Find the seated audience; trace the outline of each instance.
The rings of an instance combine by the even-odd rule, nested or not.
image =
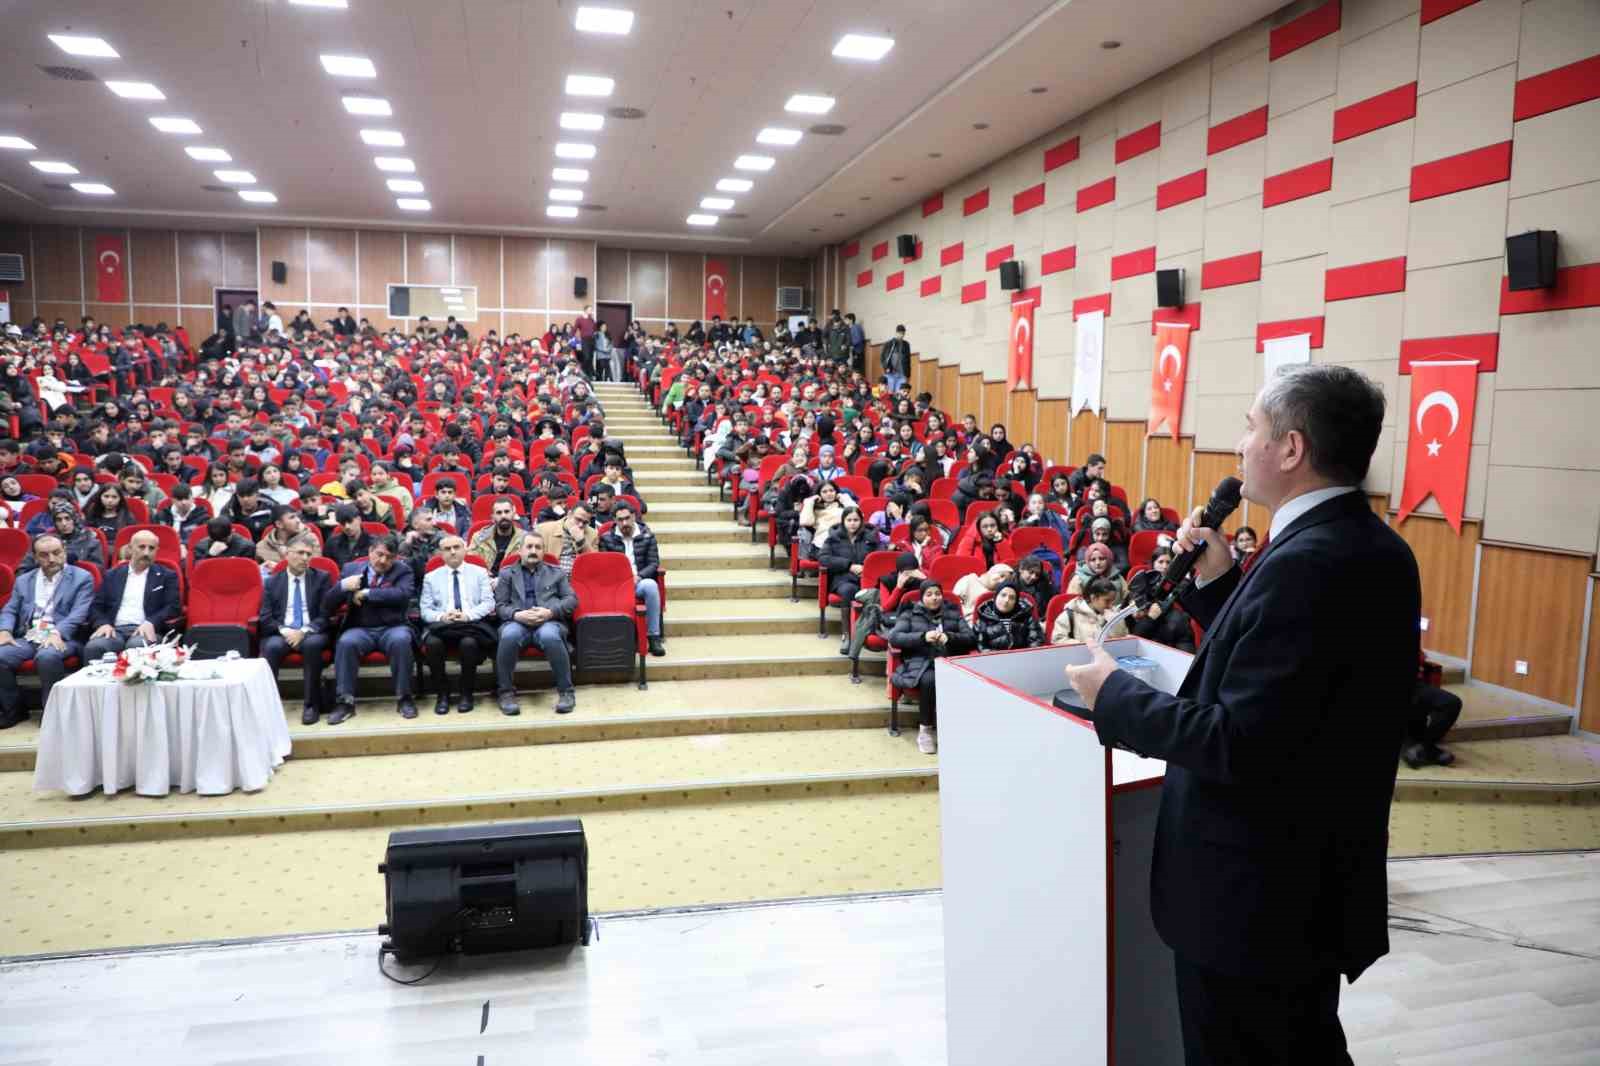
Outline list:
[[[92,662],[109,653],[119,653],[129,647],[139,647],[160,642],[181,612],[178,577],[175,571],[155,561],[159,541],[153,532],[141,531],[134,534],[128,544],[128,563],[114,567],[106,574],[91,606],[89,622],[91,629],[84,653],[85,662]]]
[[[194,500],[194,491],[189,485],[180,482],[173,487],[166,502],[152,514],[152,523],[173,529],[177,534],[181,544],[185,546],[194,530],[204,525],[210,516],[210,512]]]
[[[266,567],[273,567],[286,558],[288,547],[298,544],[304,546],[314,553],[321,551],[322,543],[318,536],[306,528],[298,511],[286,506],[275,506],[273,523],[255,545],[255,557]]]
[[[1038,617],[1030,604],[1021,598],[1015,584],[1004,584],[991,598],[978,605],[974,626],[977,648],[981,651],[1010,650],[1038,646],[1042,640],[1042,630]]]
[[[193,562],[222,557],[229,557],[255,559],[256,545],[248,538],[235,532],[232,524],[227,517],[216,517],[205,522],[207,535],[196,543]]]
[[[1132,527],[1133,532],[1151,532],[1176,533],[1177,525],[1165,518],[1161,505],[1157,499],[1153,497],[1144,500],[1140,505]]]
[[[975,637],[959,609],[944,599],[942,585],[931,579],[920,583],[918,599],[909,605],[902,604],[887,642],[901,655],[890,682],[898,689],[917,692],[919,703],[918,751],[929,755],[937,753],[937,715],[934,662],[939,657],[964,654],[975,647]]]
[[[330,633],[327,610],[332,598],[334,581],[327,573],[309,566],[314,550],[304,542],[295,542],[285,550],[284,569],[270,576],[265,583],[257,623],[261,654],[276,678],[288,654],[297,653],[302,656],[302,724],[313,726],[327,709],[323,704],[322,684],[323,656],[329,647]]]
[[[397,698],[397,712],[404,718],[415,718],[417,713],[412,693],[413,661],[412,633],[407,621],[407,610],[412,600],[415,580],[409,565],[398,559],[398,537],[389,533],[369,544],[366,559],[345,563],[329,604],[330,613],[342,606],[349,608],[335,646],[336,703],[327,723],[337,726],[356,714],[356,690],[362,658],[378,650],[385,656]]]
[[[1014,568],[1004,563],[996,563],[981,573],[964,575],[956,582],[951,595],[959,604],[962,615],[970,622],[974,621],[977,601],[986,593],[995,591],[1014,576]]]
[[[1196,646],[1190,617],[1175,599],[1170,607],[1165,610],[1153,603],[1144,610],[1136,613],[1128,619],[1128,627],[1132,635],[1151,640],[1191,653],[1195,652]],[[1134,576],[1128,583],[1128,595],[1135,599],[1147,596],[1161,581],[1173,557],[1171,548],[1157,549],[1152,557],[1151,568]]]
[[[41,708],[47,705],[52,686],[66,675],[66,660],[80,654],[94,599],[93,578],[86,570],[68,563],[67,548],[58,534],[46,533],[35,538],[30,553],[34,566],[20,573],[0,614],[0,729],[8,729],[29,717],[17,685],[17,670],[31,659],[40,682]]]
[[[529,533],[518,523],[515,503],[511,497],[495,499],[491,507],[491,522],[476,533],[469,544],[468,553],[478,556],[485,561],[491,574],[498,574],[507,561],[514,561],[520,557],[522,542]]]
[[[1058,614],[1050,636],[1050,644],[1088,643],[1097,639],[1104,630],[1106,639],[1128,635],[1125,621],[1119,622],[1109,630],[1105,630],[1106,624],[1117,611],[1121,596],[1117,585],[1105,578],[1096,578],[1087,583],[1082,594]]]
[[[474,709],[476,676],[479,665],[497,643],[496,606],[492,578],[484,567],[466,561],[466,541],[455,533],[444,535],[439,544],[439,554],[445,563],[424,575],[419,611],[423,626],[421,649],[436,692],[435,714],[449,714],[451,702],[445,671],[445,653],[453,645],[460,657],[458,713],[468,713]]]
[[[844,510],[840,521],[823,541],[819,550],[819,566],[829,584],[829,593],[840,596],[848,605],[860,589],[861,577],[867,556],[881,547],[882,541],[877,531],[866,525],[859,507],[851,506]],[[841,647],[841,654],[849,654],[849,634],[847,633]]]
[[[337,524],[333,533],[326,537],[323,548],[323,555],[330,559],[343,571],[351,562],[367,557],[374,538],[364,527],[359,512],[353,503],[340,503],[334,513]]]
[[[1241,526],[1232,539],[1232,549],[1235,561],[1242,565],[1246,563],[1251,555],[1257,550],[1258,538],[1256,531],[1251,526]]]
[[[1057,594],[1058,589],[1044,560],[1037,555],[1029,554],[1018,559],[1013,577],[1010,583],[1034,602],[1036,616],[1042,622],[1050,600]]]
[[[646,607],[647,640],[651,656],[665,656],[662,629],[661,592],[656,577],[659,567],[659,553],[655,537],[647,525],[638,519],[631,504],[624,501],[615,504],[613,527],[600,537],[598,542],[599,550],[621,553],[629,560],[634,579],[636,596]]]
[[[570,713],[576,706],[568,638],[578,603],[566,570],[546,563],[543,536],[535,530],[522,538],[520,556],[506,560],[495,583],[496,610],[500,625],[496,654],[496,679],[499,708],[506,715],[521,714],[514,683],[515,668],[522,650],[537,643],[550,667],[557,693],[556,714]]]
[[[1102,543],[1093,543],[1086,548],[1084,558],[1077,568],[1064,591],[1082,596],[1088,584],[1093,579],[1103,579],[1112,583],[1116,590],[1119,604],[1125,599],[1127,591],[1126,581],[1119,572],[1110,546]]]
[[[548,553],[556,556],[560,569],[569,576],[577,556],[598,550],[598,534],[591,524],[591,510],[587,504],[579,502],[572,506],[565,517],[558,521],[542,523],[537,529]]]

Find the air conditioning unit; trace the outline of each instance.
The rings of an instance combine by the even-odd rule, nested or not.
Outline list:
[[[10,283],[21,284],[26,282],[23,256],[18,253],[0,253],[0,283]]]
[[[804,287],[792,286],[782,286],[777,289],[777,306],[780,311],[801,311],[806,307]]]

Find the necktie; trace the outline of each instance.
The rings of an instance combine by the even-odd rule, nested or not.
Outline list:
[[[460,574],[459,570],[453,570],[452,574],[454,601],[454,607],[457,611],[462,609],[462,600],[460,582]]]
[[[304,616],[304,608],[302,590],[302,580],[297,577],[292,577],[291,628],[298,630],[303,628]]]

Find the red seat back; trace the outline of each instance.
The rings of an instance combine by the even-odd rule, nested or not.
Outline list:
[[[255,620],[259,612],[263,585],[258,564],[250,559],[224,557],[201,560],[194,565],[188,612],[190,625],[225,624],[248,626]]]
[[[627,559],[619,552],[594,552],[578,556],[570,576],[571,583],[580,603],[574,619],[597,614],[623,614],[631,617],[635,612],[635,583],[632,570]]]
[[[943,587],[947,595],[952,594],[956,582],[963,576],[970,574],[982,574],[987,568],[979,557],[961,555],[945,555],[935,560],[929,574],[930,578],[939,582]]]
[[[1174,535],[1151,530],[1135,532],[1130,539],[1128,551],[1130,567],[1145,567],[1149,565],[1161,537]]]
[[[1018,557],[1028,554],[1041,545],[1049,546],[1059,557],[1065,553],[1059,532],[1050,528],[1029,526],[1016,528],[1010,536],[1011,546]]]
[[[1074,593],[1060,593],[1052,597],[1047,607],[1043,634],[1045,641],[1049,641],[1057,618],[1064,609],[1078,596]]]
[[[0,563],[15,568],[31,549],[31,539],[24,530],[16,528],[0,528]]]

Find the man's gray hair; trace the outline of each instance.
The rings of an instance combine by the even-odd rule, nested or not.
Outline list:
[[[1363,374],[1351,368],[1334,364],[1310,364],[1286,368],[1264,386],[1259,400],[1275,440],[1294,430],[1303,436],[1311,468],[1337,485],[1358,485],[1365,479],[1382,426],[1386,403],[1381,387]]]

